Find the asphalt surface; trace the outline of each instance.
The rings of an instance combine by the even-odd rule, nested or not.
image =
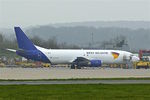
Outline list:
[[[10,68],[0,68],[0,80],[36,80],[53,79],[78,79],[85,78],[89,79],[96,78],[150,78],[150,69],[115,69],[111,68],[101,69],[99,68],[95,69],[78,69],[60,68],[16,68],[12,67]]]
[[[0,81],[0,85],[25,85],[23,84],[30,85],[34,85],[49,84],[150,84],[150,80],[58,80],[54,81]]]

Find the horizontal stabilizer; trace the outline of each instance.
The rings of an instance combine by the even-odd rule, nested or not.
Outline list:
[[[16,50],[12,49],[5,49],[12,52],[16,52]]]

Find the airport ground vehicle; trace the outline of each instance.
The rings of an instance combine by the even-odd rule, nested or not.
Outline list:
[[[1,62],[0,63],[0,67],[5,67],[5,64]]]
[[[42,63],[42,65],[41,63],[42,67],[50,67],[52,66],[48,63]]]
[[[147,61],[148,59],[150,62],[150,50],[139,50],[139,57],[141,61],[142,59]]]
[[[125,69],[129,67],[125,64],[109,64],[110,68],[121,68]]]
[[[36,65],[36,64],[29,62],[16,62],[16,66],[17,65],[20,67],[35,67]]]
[[[49,67],[52,66],[48,63],[46,63],[36,62],[38,63],[32,62],[16,62],[16,66],[17,65],[21,67]]]
[[[5,67],[6,66],[4,62],[3,63],[2,59],[0,59],[0,67]]]
[[[143,68],[147,69],[150,68],[150,61],[142,60],[139,61],[134,63],[134,68],[139,69],[139,68]]]
[[[139,69],[139,68],[143,68],[147,69],[150,68],[150,50],[139,50],[139,55],[140,61],[134,62],[133,66],[134,64],[134,68]]]

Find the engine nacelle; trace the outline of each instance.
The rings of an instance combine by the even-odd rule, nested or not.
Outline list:
[[[91,60],[90,62],[90,66],[93,67],[100,67],[102,64],[101,60]]]

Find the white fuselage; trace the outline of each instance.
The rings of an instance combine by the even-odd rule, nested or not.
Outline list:
[[[140,59],[132,54],[132,53],[124,51],[118,50],[94,50],[72,49],[47,49],[34,45],[30,39],[28,39],[28,38],[23,31],[22,31],[20,27],[14,27],[18,44],[19,50],[15,50],[9,49],[6,50],[12,51],[21,56],[31,60],[44,62],[54,64],[72,64],[72,67],[74,67],[74,65],[80,66],[85,65],[95,66],[99,66],[103,63],[109,64],[110,63],[126,63],[126,61],[136,61]]]
[[[132,60],[139,60],[138,57],[134,57],[133,58],[132,53],[124,51],[118,50],[91,50],[75,49],[45,49],[40,47],[36,47],[40,50],[45,54],[52,64],[68,64],[72,63],[76,58],[77,60],[77,57],[81,57],[85,58],[89,60],[101,60],[103,64],[104,63],[108,63],[106,64],[113,63],[125,63],[125,60],[131,60],[131,56],[132,56]],[[114,55],[112,53],[118,53]]]

